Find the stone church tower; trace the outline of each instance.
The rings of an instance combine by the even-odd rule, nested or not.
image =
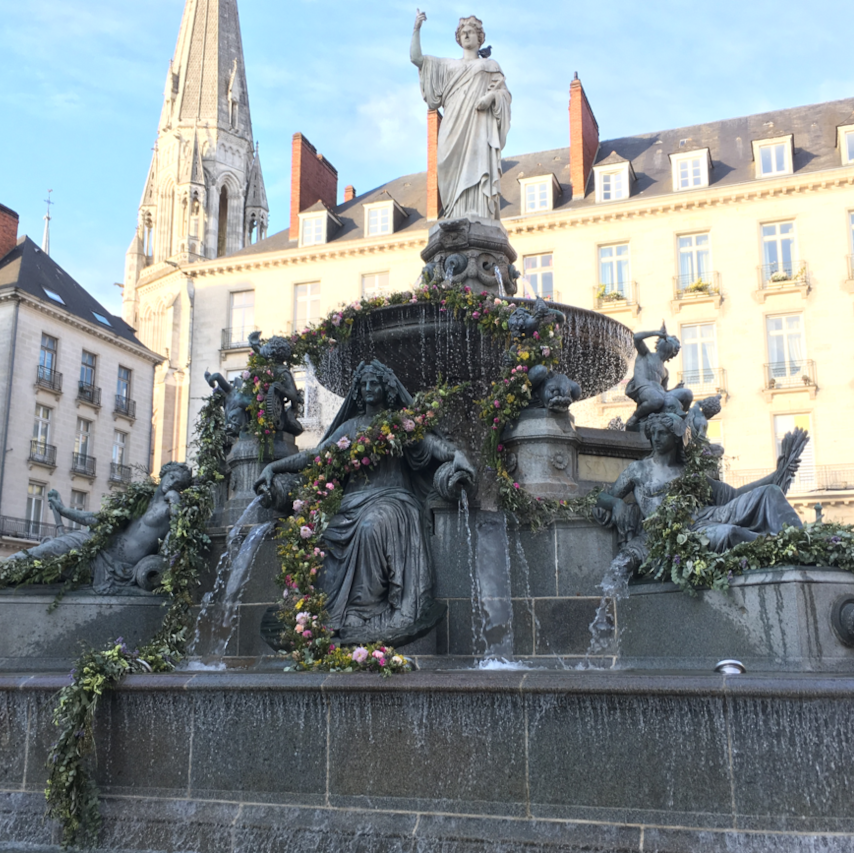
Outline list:
[[[267,236],[268,208],[258,151],[253,138],[237,5],[237,0],[186,0],[175,53],[167,72],[163,105],[154,151],[139,210],[137,229],[126,256],[122,317],[135,328],[141,328],[138,282],[143,272],[154,273],[157,265],[171,266],[229,254]]]

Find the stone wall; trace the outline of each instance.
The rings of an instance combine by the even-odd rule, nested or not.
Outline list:
[[[133,676],[104,700],[96,722],[99,751],[96,776],[105,798],[101,849],[212,853],[246,851],[487,851],[738,851],[742,853],[851,850],[854,838],[847,769],[854,757],[853,678],[847,677],[682,676],[592,672],[467,673],[416,673],[384,680],[377,676],[286,674]],[[59,677],[1,676],[0,689],[0,850],[56,850],[57,827],[41,821],[54,692],[67,681]]]

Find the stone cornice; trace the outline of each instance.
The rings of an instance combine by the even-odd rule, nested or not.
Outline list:
[[[824,171],[786,176],[782,178],[750,181],[731,186],[704,188],[700,190],[665,194],[646,199],[635,197],[625,201],[552,211],[536,216],[528,215],[501,220],[509,235],[519,235],[539,231],[550,231],[611,221],[619,221],[679,212],[691,212],[777,197],[795,196],[818,191],[854,187],[854,167],[847,166]],[[198,262],[165,271],[163,276],[140,282],[140,286],[147,286],[177,273],[193,278],[226,273],[293,266],[341,258],[374,255],[408,249],[421,249],[427,245],[428,230],[416,234],[404,234],[383,240],[354,239],[302,248],[290,248],[244,256],[233,256]]]
[[[164,359],[141,345],[136,346],[116,333],[110,333],[89,323],[74,315],[59,308],[45,303],[28,293],[17,288],[7,288],[0,291],[0,304],[7,302],[18,302],[68,325],[88,335],[155,364],[159,363]]]

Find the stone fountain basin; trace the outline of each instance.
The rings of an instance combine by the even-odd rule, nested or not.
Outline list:
[[[452,384],[470,381],[480,396],[501,371],[501,357],[508,343],[502,338],[492,338],[435,305],[408,303],[369,310],[356,317],[350,338],[326,355],[314,366],[318,379],[324,387],[343,397],[347,392],[359,362],[378,359],[393,369],[406,388],[413,393],[435,385],[441,380]],[[560,328],[563,341],[560,370],[580,384],[583,399],[603,392],[621,381],[626,373],[633,350],[632,332],[629,328],[605,315],[562,303],[548,303],[565,314],[567,320]],[[533,299],[514,299],[517,306],[533,308]]]

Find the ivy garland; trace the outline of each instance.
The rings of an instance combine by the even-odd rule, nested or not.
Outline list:
[[[365,312],[384,307],[411,303],[438,306],[440,313],[448,312],[468,325],[504,342],[508,348],[501,374],[491,385],[489,398],[479,402],[482,422],[488,427],[484,448],[485,463],[496,472],[499,495],[503,508],[514,515],[519,522],[537,530],[556,520],[582,517],[591,518],[598,490],[581,498],[565,500],[548,499],[533,496],[512,479],[506,468],[504,450],[499,440],[505,426],[516,419],[531,400],[532,385],[527,372],[540,364],[550,370],[558,368],[562,341],[557,323],[544,324],[530,337],[524,337],[513,343],[509,329],[509,322],[518,305],[507,298],[496,297],[488,292],[474,293],[470,287],[458,285],[442,286],[425,282],[414,290],[374,297],[366,297],[334,310],[317,323],[287,338],[292,348],[287,366],[301,366],[307,358],[318,364],[324,354],[350,337],[356,318]],[[263,445],[272,435],[272,426],[267,419],[264,398],[276,367],[254,352],[243,375],[254,391],[248,411],[252,431]]]
[[[683,474],[671,482],[667,494],[658,510],[643,522],[647,536],[648,556],[638,573],[674,583],[691,595],[702,589],[727,591],[733,577],[752,571],[786,565],[829,566],[854,572],[854,526],[829,523],[810,523],[801,528],[787,526],[778,534],[761,537],[753,542],[743,543],[721,554],[708,549],[709,541],[701,532],[690,529],[695,513],[710,502],[711,488],[709,477],[717,474],[718,460],[711,454],[708,441],[696,436],[686,447],[686,465]]]
[[[194,483],[182,492],[179,508],[171,518],[169,533],[162,550],[169,566],[162,579],[162,589],[170,595],[170,604],[158,634],[141,649],[131,651],[120,637],[103,650],[87,649],[76,662],[71,674],[72,682],[60,691],[52,719],[60,732],[48,759],[47,814],[62,823],[62,846],[78,845],[88,847],[95,844],[100,826],[98,790],[90,774],[89,760],[94,751],[94,717],[103,691],[115,688],[128,673],[171,671],[184,654],[192,625],[192,590],[196,587],[209,541],[205,528],[213,509],[215,486],[223,477],[225,422],[222,406],[211,397],[202,409],[196,428],[197,471]],[[44,582],[41,577],[65,577],[70,568],[72,582],[81,583],[90,577],[88,562],[106,543],[108,537],[130,519],[144,512],[156,486],[151,480],[130,485],[127,491],[108,500],[86,546],[46,565],[33,561],[34,573],[16,579],[17,583]]]

